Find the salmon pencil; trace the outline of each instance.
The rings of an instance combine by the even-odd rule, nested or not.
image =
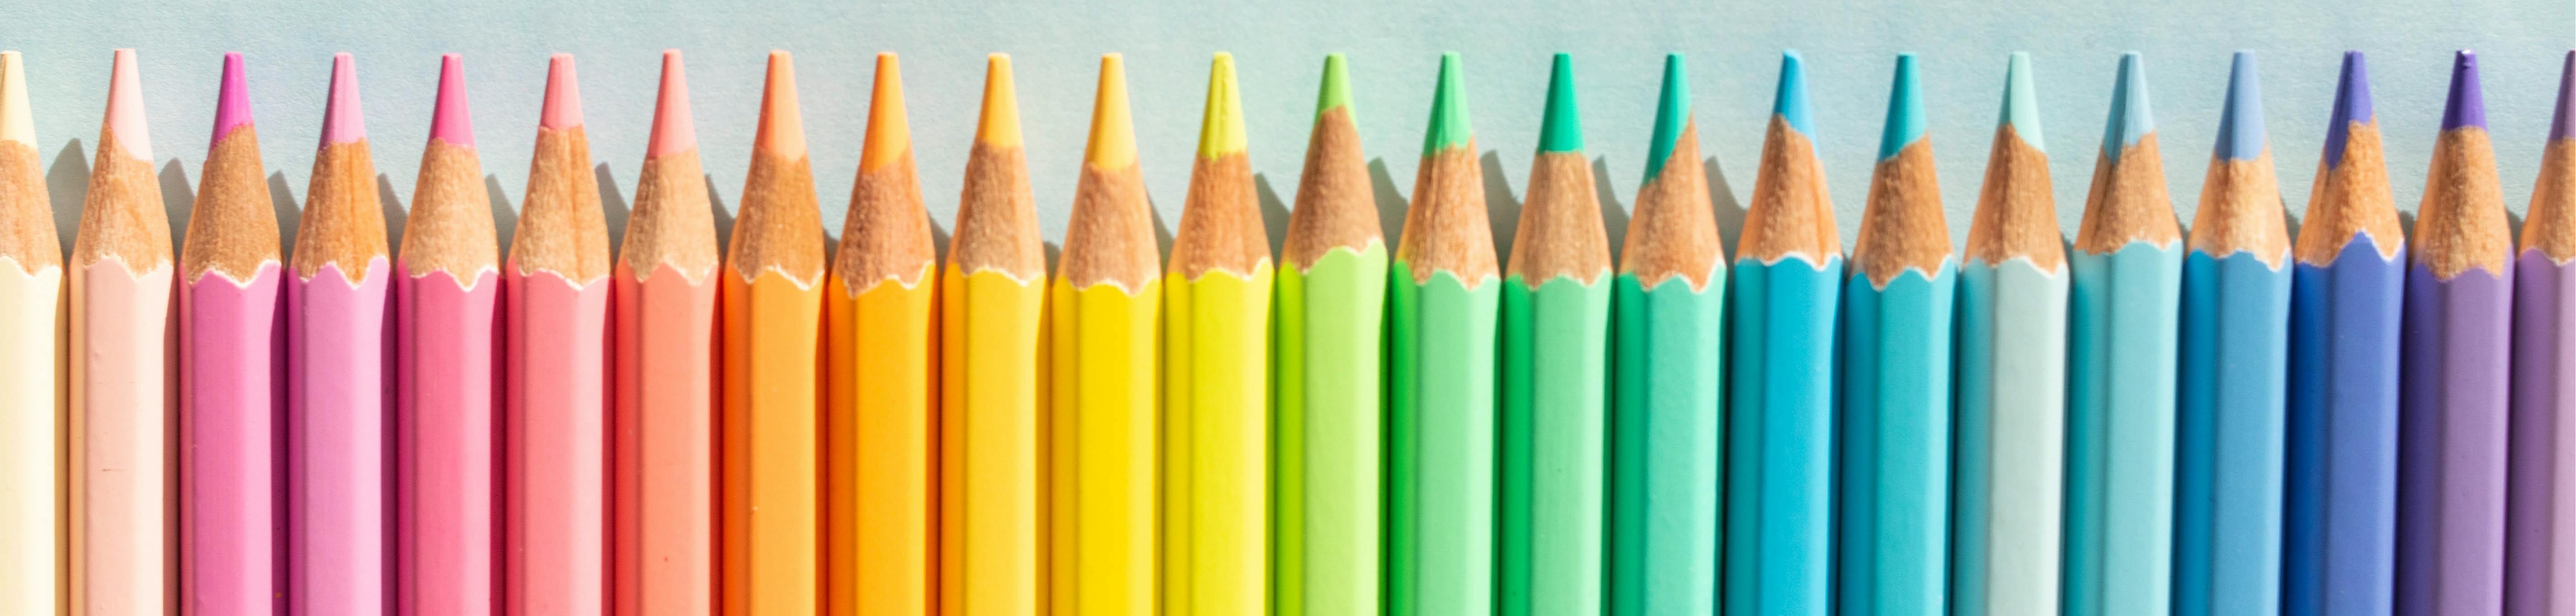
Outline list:
[[[604,216],[589,153],[572,56],[555,53],[550,62],[528,187],[503,273],[505,409],[504,422],[504,612],[516,614],[601,614],[605,609],[606,423],[609,249]]]
[[[52,209],[36,147],[20,52],[0,52],[0,408],[13,409],[0,415],[0,606],[33,614],[56,614],[63,606],[57,586],[61,569],[56,548],[61,512],[56,493],[60,485],[62,421],[66,400],[64,273]]]
[[[2512,427],[2504,615],[2509,616],[2552,616],[2576,610],[2576,52],[2570,52],[2562,65],[2561,85],[2540,172],[2524,222],[2515,280],[2514,352],[2511,401]]]
[[[293,277],[288,284],[288,508],[287,611],[297,614],[354,614],[382,612],[386,598],[387,502],[394,496],[385,484],[386,353],[389,277],[386,235],[360,104],[353,57],[336,53],[321,139],[292,256]]]
[[[1045,527],[1045,413],[1043,307],[1047,297],[1046,262],[1031,191],[1009,56],[989,55],[981,113],[967,163],[948,258],[940,283],[939,347],[938,503],[937,604],[946,614],[1037,614],[1046,578],[1041,543]]]
[[[730,269],[721,292],[724,398],[720,460],[722,581],[718,596],[726,616],[813,614],[819,612],[820,455],[818,362],[821,358],[822,286],[826,265],[817,205],[796,96],[792,60],[786,51],[772,51],[769,56],[760,120],[729,254]]]
[[[197,614],[266,615],[275,611],[273,474],[275,464],[272,426],[283,401],[276,397],[281,359],[276,347],[282,261],[276,221],[258,148],[240,53],[225,54],[213,135],[179,261],[187,279],[180,296],[181,499],[180,604]]]
[[[719,255],[707,184],[699,163],[680,52],[663,52],[661,82],[645,157],[612,282],[612,450],[609,606],[611,613],[635,616],[700,616],[715,610],[715,435],[717,399],[715,370]]]
[[[1049,308],[1049,456],[1049,600],[1054,614],[1154,614],[1159,601],[1158,486],[1159,443],[1158,334],[1161,302],[1157,250],[1137,156],[1122,56],[1111,54],[1102,57],[1090,135]]]
[[[173,604],[170,471],[174,469],[165,447],[176,399],[171,392],[173,279],[170,233],[154,174],[134,50],[120,48],[114,54],[107,109],[73,251],[80,268],[70,279],[70,396],[69,609],[72,614],[141,614],[167,612]]]
[[[825,301],[827,411],[823,418],[825,614],[837,615],[927,615],[934,608],[932,566],[936,422],[936,260],[928,216],[921,199],[896,55],[880,53],[865,143]]]
[[[501,567],[498,555],[496,414],[500,406],[497,299],[501,288],[495,225],[476,150],[460,57],[451,53],[442,58],[438,95],[398,258],[394,287],[396,358],[396,590],[397,613],[405,616],[489,610],[497,598],[494,575]]]

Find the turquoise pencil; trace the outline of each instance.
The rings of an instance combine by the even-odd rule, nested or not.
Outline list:
[[[1836,572],[1840,614],[1878,616],[1942,614],[1946,604],[1951,440],[1951,315],[1956,284],[1950,238],[1943,215],[1913,54],[1898,55],[1879,155],[1851,260],[1852,274],[1843,285],[1839,550]]]
[[[2182,265],[2180,234],[2165,186],[2140,56],[2133,52],[2122,57],[2104,138],[2071,258],[2073,274],[2069,304],[2067,464],[2063,599],[2065,616],[2169,616],[2171,602],[2176,366]]]

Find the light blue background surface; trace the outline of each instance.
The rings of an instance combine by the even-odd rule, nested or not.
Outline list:
[[[605,167],[612,211],[622,213],[644,151],[661,48],[685,50],[705,165],[719,202],[730,209],[741,188],[768,49],[793,51],[825,222],[836,237],[863,135],[875,51],[901,52],[924,195],[940,228],[949,225],[974,124],[985,52],[1013,53],[1041,224],[1051,239],[1061,237],[1086,131],[1099,52],[1126,53],[1147,185],[1167,229],[1177,222],[1194,148],[1210,52],[1231,50],[1239,62],[1254,165],[1269,197],[1292,202],[1324,52],[1350,53],[1358,119],[1370,157],[1383,160],[1382,201],[1409,195],[1439,51],[1459,50],[1504,252],[1534,148],[1551,52],[1575,54],[1588,144],[1616,210],[1625,211],[1640,180],[1663,53],[1687,53],[1700,135],[1731,245],[1749,191],[1781,48],[1798,47],[1807,56],[1820,143],[1845,239],[1855,236],[1896,52],[1917,52],[1951,229],[1963,239],[1999,108],[2007,52],[2032,51],[2062,224],[2074,228],[2092,170],[2118,51],[2144,51],[2170,188],[2183,220],[2190,220],[2214,138],[2230,51],[2258,50],[2282,190],[2293,213],[2303,209],[2323,139],[2340,51],[2368,51],[2396,201],[2411,212],[2419,198],[2454,48],[2479,49],[2507,205],[2518,212],[2528,201],[2563,54],[2576,42],[2576,5],[2563,0],[2353,1],[2338,7],[2247,0],[1660,2],[1583,3],[1522,0],[1106,3],[1019,1],[458,3],[393,7],[318,1],[208,3],[21,2],[0,25],[0,48],[25,51],[37,127],[67,245],[102,113],[111,48],[138,48],[154,147],[177,225],[204,154],[222,51],[244,51],[268,168],[295,199],[304,196],[333,51],[357,55],[370,137],[389,196],[407,203],[428,126],[439,52],[464,52],[480,150],[498,196],[513,207],[521,200],[548,52],[577,54],[594,160]],[[1286,212],[1271,206],[1271,233],[1281,234]]]

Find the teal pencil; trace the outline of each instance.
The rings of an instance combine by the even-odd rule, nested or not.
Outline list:
[[[1951,594],[1960,614],[2046,614],[2058,611],[2062,505],[2064,501],[2066,336],[2069,284],[2028,54],[2015,52],[2009,60],[2003,104],[1984,180],[1967,239],[1958,303],[1957,417]]]
[[[1838,613],[1873,616],[1938,616],[1945,608],[1951,453],[1951,314],[1956,283],[1950,240],[1940,201],[1914,55],[1898,55],[1881,146],[1842,297],[1841,459],[1839,536],[1840,556],[1837,562]]]
[[[2182,264],[2180,233],[2165,186],[2139,54],[2122,56],[2103,144],[2074,246],[2069,317],[2067,464],[2063,603],[2065,616],[2169,616],[2174,512],[2177,342]]]
[[[1613,282],[1610,613],[1617,616],[1715,613],[1722,452],[1724,271],[1720,267],[1722,251],[1696,137],[1682,56],[1668,55],[1643,185],[1639,190],[1621,257],[1621,273]]]

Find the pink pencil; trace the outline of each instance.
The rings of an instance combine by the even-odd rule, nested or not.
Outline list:
[[[180,606],[189,613],[216,616],[267,616],[273,613],[280,588],[275,585],[272,426],[281,402],[274,394],[283,357],[275,351],[282,265],[279,237],[248,102],[241,53],[225,56],[212,139],[180,257],[186,281],[181,297],[181,495]]]
[[[287,290],[289,374],[288,447],[288,607],[298,616],[381,614],[385,607],[386,487],[384,482],[387,312],[390,271],[383,220],[374,185],[375,174],[365,137],[353,59],[345,53],[335,55],[324,126],[292,259],[295,275]]]
[[[613,282],[615,381],[613,575],[611,608],[620,616],[701,616],[714,611],[714,402],[717,244],[708,194],[698,158],[680,53],[666,50],[654,122]]]
[[[495,596],[494,437],[497,296],[499,292],[495,227],[474,144],[459,55],[444,55],[430,136],[423,154],[396,277],[398,401],[397,613],[406,616],[490,613]]]
[[[605,422],[609,249],[602,206],[590,164],[571,55],[552,56],[528,189],[504,274],[507,353],[506,614],[602,615],[605,596],[606,435]]]
[[[171,605],[170,536],[173,509],[168,501],[170,460],[166,453],[167,418],[173,410],[170,315],[173,289],[170,233],[154,176],[133,49],[115,51],[106,115],[73,250],[76,265],[70,280],[70,404],[69,605],[71,614],[117,615],[167,613]]]

